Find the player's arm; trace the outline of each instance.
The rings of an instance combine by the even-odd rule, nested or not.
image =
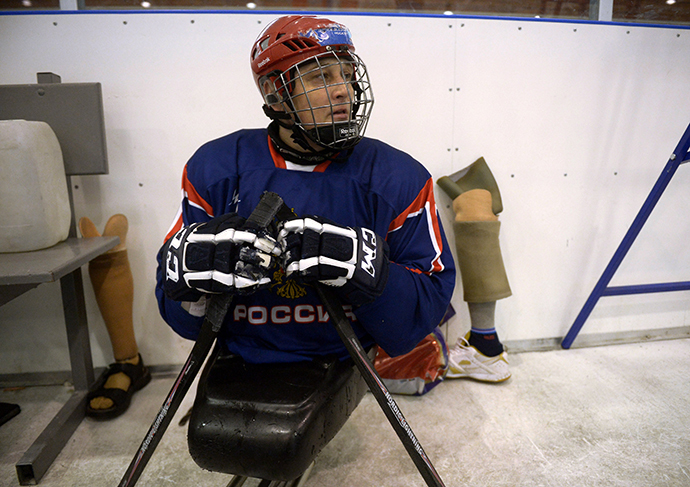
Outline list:
[[[446,311],[453,293],[456,278],[454,261],[437,212],[433,191],[433,180],[429,178],[412,203],[394,219],[389,228],[386,240],[390,249],[390,265],[388,282],[381,296],[373,302],[355,310],[358,320],[379,345],[391,355],[400,355],[412,349],[439,324]]]
[[[170,245],[174,236],[178,234],[178,241],[184,235],[183,230],[189,230],[191,226],[209,222],[213,219],[218,208],[226,208],[225,202],[220,197],[234,194],[234,181],[226,178],[221,183],[228,187],[219,188],[208,182],[206,176],[209,172],[195,169],[207,166],[201,149],[190,160],[183,170],[181,189],[182,197],[179,210],[164,240],[164,244],[157,255],[158,266],[157,273],[156,295],[160,313],[164,320],[181,336],[191,339],[196,339],[206,311],[206,293],[190,288],[188,293],[180,286],[174,300],[171,296],[171,284],[168,268],[171,263]],[[183,280],[179,286],[185,285]],[[196,238],[200,236],[197,230]],[[213,276],[209,282],[213,283]]]
[[[439,220],[433,196],[433,181],[429,178],[414,202],[393,219],[386,239],[367,228],[347,227],[315,216],[296,218],[286,221],[279,237],[285,249],[283,265],[289,275],[294,274],[306,282],[318,281],[334,288],[344,302],[352,304],[359,321],[370,335],[391,355],[403,354],[412,349],[438,325],[450,301],[455,281],[454,263]]]

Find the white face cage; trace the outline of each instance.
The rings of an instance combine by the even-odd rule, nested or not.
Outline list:
[[[318,147],[334,150],[349,149],[358,143],[364,135],[373,106],[374,100],[366,66],[358,56],[346,50],[338,52],[334,50],[313,57],[301,62],[286,72],[280,74],[274,81],[274,88],[279,100],[284,110],[294,122],[295,128]]]

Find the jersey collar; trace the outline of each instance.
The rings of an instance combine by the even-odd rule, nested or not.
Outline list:
[[[271,156],[273,160],[275,167],[282,169],[295,170],[299,170],[307,172],[324,172],[331,163],[330,159],[315,165],[306,165],[287,162],[286,161],[282,154],[279,153],[269,134],[268,139],[268,144]]]

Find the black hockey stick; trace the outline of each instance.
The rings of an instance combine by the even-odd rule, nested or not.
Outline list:
[[[183,399],[207,356],[220,329],[232,301],[232,295],[228,294],[214,296],[211,300],[198,337],[188,358],[163,404],[123,477],[118,487],[134,487]],[[275,193],[265,192],[259,203],[245,223],[261,228],[268,227],[284,204],[282,199]]]
[[[322,284],[317,284],[316,290],[330,317],[333,324],[364,379],[380,406],[424,480],[429,487],[445,487],[444,483],[427,456],[396,403],[378,374],[354,332],[338,298],[331,289]]]
[[[331,320],[346,348],[368,386],[390,423],[428,487],[445,487],[444,483],[426,454],[387,388],[376,371],[367,354],[353,330],[349,320],[346,316],[339,298],[335,294],[332,289],[318,282],[315,287],[319,296]],[[280,221],[296,216],[295,214],[286,204],[278,212],[277,216]]]

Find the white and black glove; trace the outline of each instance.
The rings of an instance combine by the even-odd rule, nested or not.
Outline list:
[[[317,281],[327,285],[337,287],[336,291],[346,300],[357,307],[371,302],[382,294],[388,279],[389,269],[388,246],[384,239],[367,228],[341,226],[324,218],[313,216],[284,220],[278,239],[284,250],[282,257],[283,265],[288,276],[294,273],[307,283]]]
[[[245,223],[245,219],[231,212],[204,223],[196,223],[181,229],[166,242],[162,249],[165,266],[164,293],[173,300],[184,301],[196,301],[206,293],[222,293],[247,294],[267,285],[271,282],[269,274],[281,252],[280,246],[269,230],[254,227]]]

